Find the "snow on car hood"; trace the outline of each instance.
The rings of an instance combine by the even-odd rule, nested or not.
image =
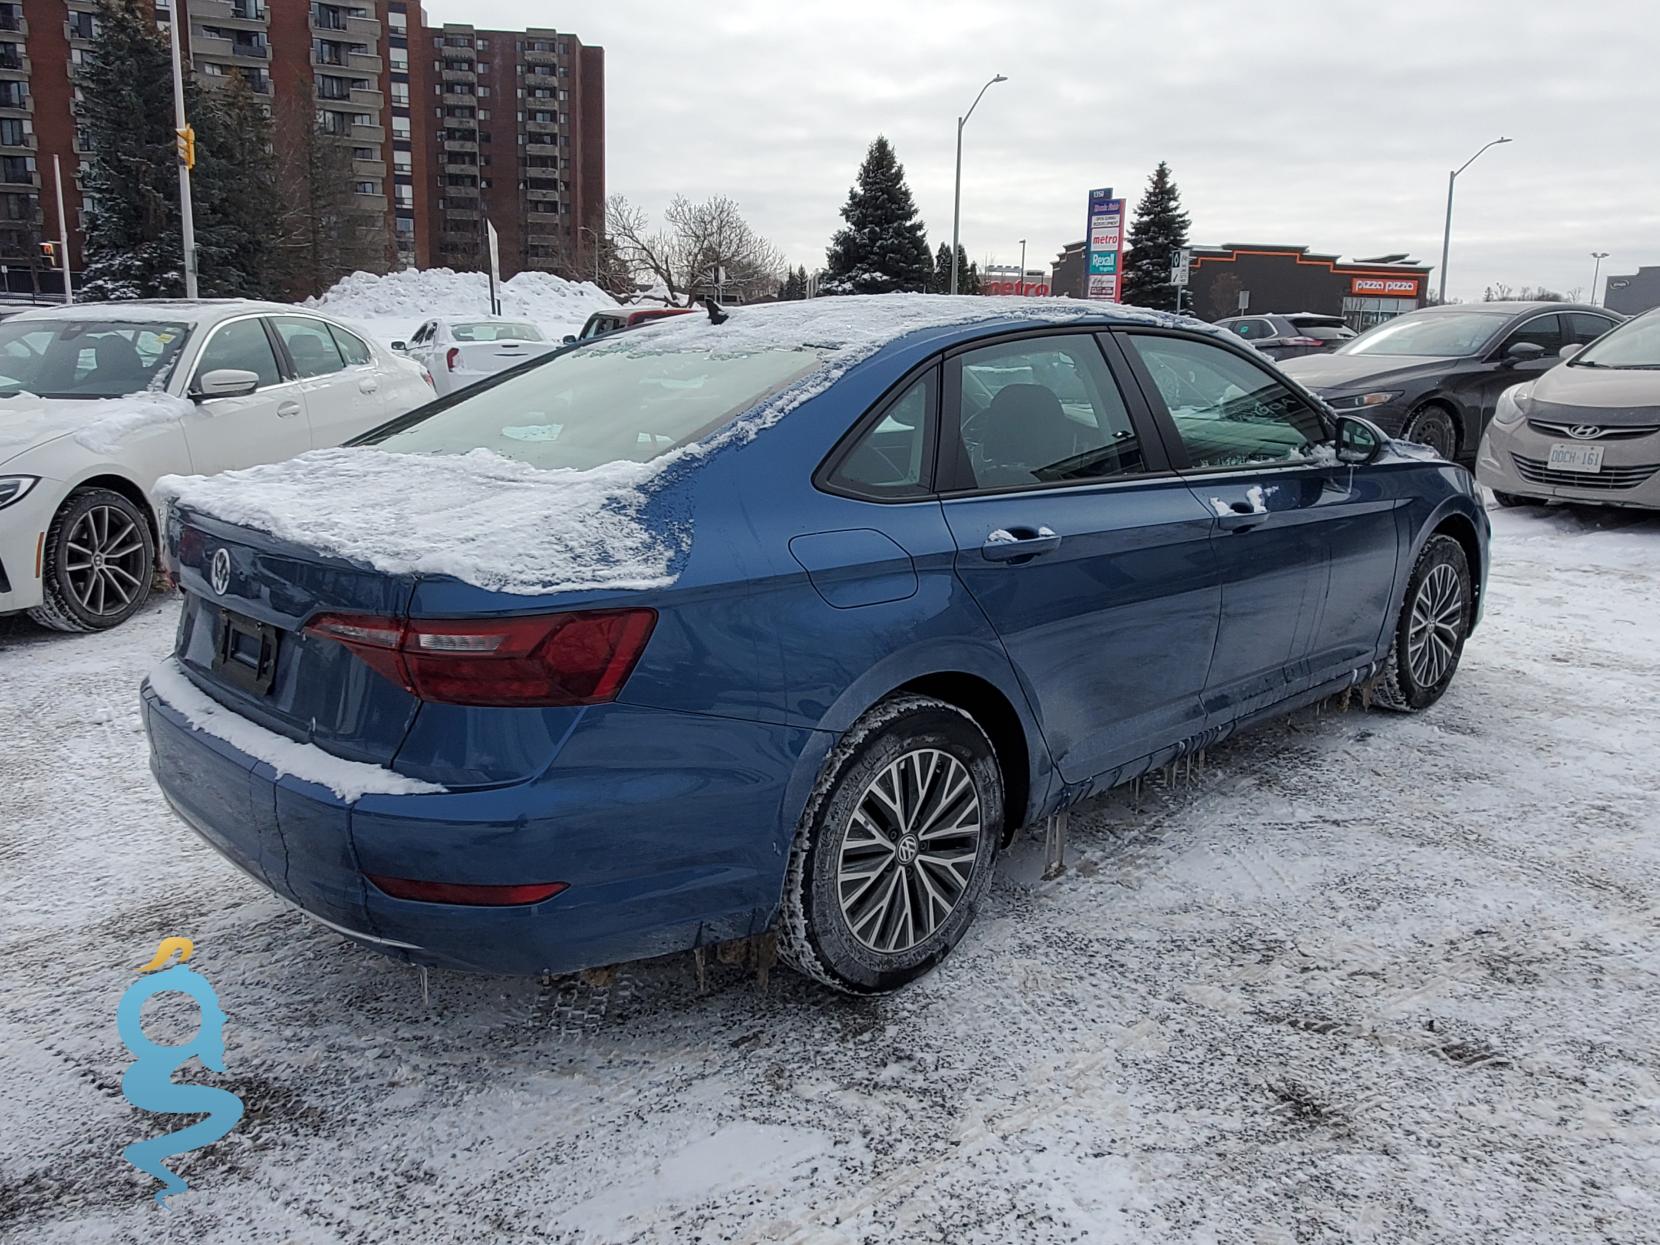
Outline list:
[[[458,455],[392,453],[367,446],[314,451],[285,462],[203,477],[163,476],[153,491],[159,508],[171,503],[392,574],[442,574],[491,590],[524,594],[601,589],[642,590],[666,586],[691,539],[689,530],[647,525],[641,514],[655,483],[674,466],[737,440],[746,440],[819,393],[881,347],[913,332],[991,320],[1031,323],[1066,322],[1086,317],[1201,328],[1227,338],[1226,331],[1164,313],[1077,300],[917,295],[838,297],[729,310],[726,322],[714,324],[703,314],[674,317],[580,347],[600,352],[737,354],[806,345],[818,350],[820,365],[704,441],[646,462],[618,461],[587,470],[535,468],[482,448]]]
[[[102,399],[67,399],[43,398],[27,393],[0,399],[0,463],[36,446],[72,433],[76,442],[97,455],[116,455],[124,439],[140,429],[175,420],[192,410],[192,403],[160,392],[144,391],[120,398]]]

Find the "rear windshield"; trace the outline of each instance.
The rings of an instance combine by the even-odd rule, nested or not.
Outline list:
[[[1642,370],[1660,370],[1660,314],[1650,313],[1628,322],[1607,333],[1570,360],[1570,366],[1616,368]]]
[[[1479,353],[1507,322],[1508,316],[1502,312],[1437,312],[1427,313],[1409,313],[1374,327],[1345,343],[1336,353],[1347,355],[1462,357]]]
[[[703,438],[820,365],[820,353],[811,347],[763,349],[720,357],[698,352],[653,352],[619,347],[635,333],[615,342],[569,350],[549,357],[545,363],[469,394],[452,406],[397,421],[359,441],[393,452],[461,454],[480,447],[537,467],[587,469],[618,460],[644,462]]]
[[[452,324],[450,328],[452,339],[462,342],[527,341],[542,341],[544,336],[533,326],[526,323],[492,322]]]
[[[582,331],[581,336],[587,338],[610,332],[621,327],[624,322],[620,316],[610,315],[594,315],[587,323]]]
[[[127,323],[92,320],[14,320],[0,324],[0,398],[24,392],[45,398],[86,399],[115,398],[166,385],[190,329],[183,323]]]

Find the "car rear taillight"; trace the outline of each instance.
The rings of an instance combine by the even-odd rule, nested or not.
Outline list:
[[[657,613],[649,608],[568,612],[537,616],[468,620],[413,619],[405,621],[365,616],[322,615],[306,626],[306,634],[339,642],[378,672],[426,702],[483,706],[575,706],[613,701],[640,657],[654,627]]]
[[[457,362],[461,354],[460,348],[451,346],[446,353],[446,369],[452,372],[456,369]]]
[[[368,874],[368,879],[379,889],[392,898],[434,903],[481,906],[505,906],[539,903],[568,889],[568,883],[560,882],[507,885],[485,885],[433,882]]]
[[[1288,346],[1301,347],[1320,347],[1326,344],[1322,339],[1300,336],[1285,339],[1284,344]]]
[[[422,377],[426,384],[432,389],[436,389],[435,381],[430,371],[423,367],[422,370]]]

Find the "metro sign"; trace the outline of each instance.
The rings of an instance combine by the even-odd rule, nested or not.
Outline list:
[[[1421,278],[1417,277],[1389,278],[1379,277],[1357,277],[1351,279],[1351,294],[1356,295],[1415,298],[1419,296],[1421,285]]]

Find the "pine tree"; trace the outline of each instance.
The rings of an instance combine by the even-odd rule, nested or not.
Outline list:
[[[963,248],[959,245],[959,293],[977,295],[983,292],[982,283],[977,261],[968,262]]]
[[[80,293],[89,300],[181,295],[183,287],[170,48],[157,29],[153,13],[137,0],[99,0],[97,46],[78,77],[83,97],[81,112],[90,146],[82,165],[86,201],[85,272]],[[195,90],[187,84],[187,110]]]
[[[281,298],[284,291],[278,244],[282,195],[272,146],[270,116],[240,73],[232,72],[217,90],[206,92],[191,122],[198,132],[197,222],[200,293],[209,297]]]
[[[1165,310],[1175,309],[1177,288],[1169,282],[1172,252],[1187,246],[1189,218],[1182,209],[1179,190],[1171,179],[1168,164],[1161,161],[1149,181],[1148,187],[1138,205],[1135,220],[1129,234],[1122,284],[1123,303]]]
[[[835,234],[828,250],[825,292],[861,294],[928,290],[934,278],[934,267],[912,194],[904,180],[904,172],[885,136],[879,136],[870,147],[841,213],[847,224]]]
[[[799,265],[796,271],[796,275],[801,299],[805,300],[811,296],[811,281],[805,265]]]

